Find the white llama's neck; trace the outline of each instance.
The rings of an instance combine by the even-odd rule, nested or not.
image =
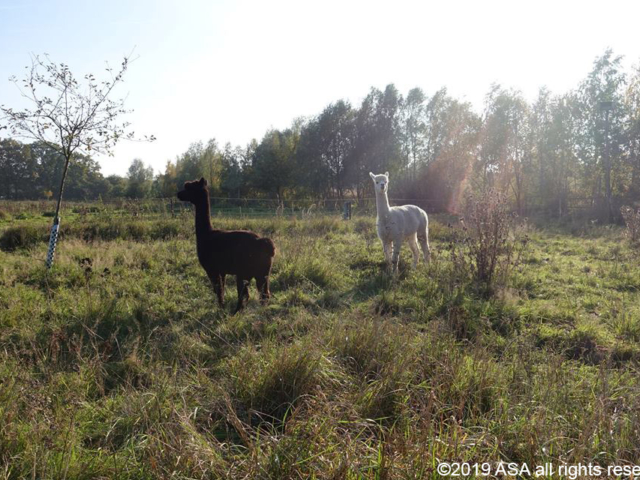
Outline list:
[[[389,214],[390,208],[387,193],[385,192],[376,192],[376,202],[378,218],[383,219]]]

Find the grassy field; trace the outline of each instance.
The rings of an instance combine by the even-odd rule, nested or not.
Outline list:
[[[156,219],[78,215],[63,219],[55,268],[48,274],[43,266],[49,217],[4,214],[0,219],[0,375],[0,478],[378,478],[383,479],[440,478],[435,468],[439,461],[554,463],[620,465],[640,459],[640,345],[640,268],[637,251],[629,246],[618,227],[577,226],[529,227],[529,247],[510,279],[488,299],[454,274],[448,246],[454,235],[446,220],[432,220],[433,262],[414,271],[409,268],[410,252],[405,245],[399,278],[386,274],[372,216],[344,222],[336,217],[300,219],[213,219],[217,228],[247,228],[272,237],[278,248],[272,279],[273,302],[266,308],[258,304],[254,287],[248,309],[232,316],[236,293],[232,279],[227,282],[227,308],[219,310],[205,275],[196,260],[192,217]]]

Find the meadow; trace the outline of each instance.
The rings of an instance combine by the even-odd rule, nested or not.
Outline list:
[[[431,219],[432,262],[412,271],[409,249],[405,245],[397,278],[386,272],[372,214],[345,221],[335,215],[259,218],[213,217],[215,228],[246,228],[272,238],[277,246],[268,307],[259,306],[254,285],[247,309],[233,316],[236,293],[232,278],[227,280],[226,308],[218,309],[208,280],[196,259],[192,214],[187,211],[171,216],[101,214],[89,206],[65,211],[55,267],[48,273],[44,266],[49,218],[34,206],[0,210],[0,478],[149,478],[287,478],[384,479],[441,478],[435,469],[439,461],[597,464],[602,466],[632,464],[640,458],[640,345],[640,266],[637,250],[626,240],[623,229],[579,221],[527,226],[528,246],[506,282],[488,297],[470,280],[457,275],[450,248],[458,227],[455,219],[435,216]]]

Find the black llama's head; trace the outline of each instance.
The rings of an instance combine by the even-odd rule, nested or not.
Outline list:
[[[188,182],[185,182],[183,189],[177,193],[178,199],[182,201],[190,201],[193,205],[207,200],[208,195],[207,182],[204,178],[199,179],[201,180],[196,180]]]

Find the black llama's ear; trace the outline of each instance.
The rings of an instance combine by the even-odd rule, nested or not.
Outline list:
[[[207,182],[204,177],[201,177],[200,182],[199,180],[200,185],[205,186],[207,186]]]

